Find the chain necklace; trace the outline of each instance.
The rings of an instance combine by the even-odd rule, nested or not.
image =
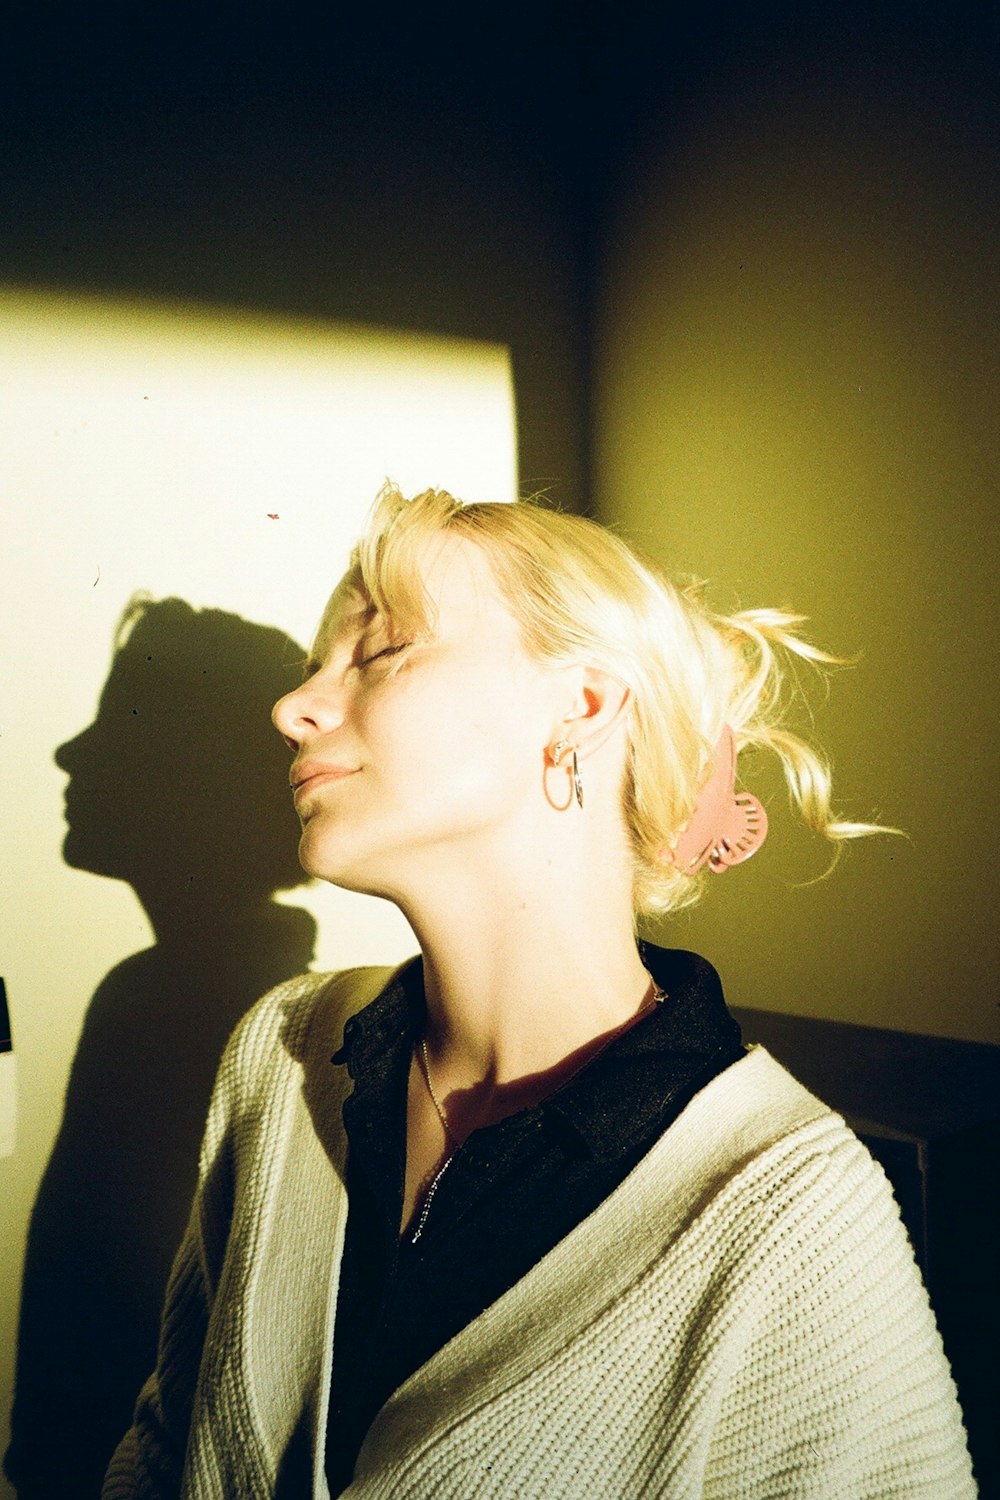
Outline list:
[[[421,1037],[416,1054],[428,1093],[445,1134],[448,1154],[432,1179],[425,1195],[417,1225],[411,1237],[411,1243],[416,1243],[422,1234],[434,1195],[441,1179],[462,1145],[452,1131],[432,1080],[426,1038]],[[586,1066],[597,1058],[613,1041],[643,1018],[645,1014],[669,998],[651,975],[646,995],[638,1011],[610,1033],[599,1048],[587,1058],[564,1080],[560,1087],[567,1083]]]
[[[419,1055],[422,1066],[422,1071],[428,1092],[444,1131],[448,1145],[452,1148],[452,1156],[459,1148],[459,1144],[450,1127],[442,1105],[438,1097],[432,1081],[427,1046],[426,1037],[422,1037],[419,1046]]]
[[[451,1152],[446,1158],[435,1174],[429,1185],[422,1204],[418,1222],[410,1240],[410,1244],[416,1244],[421,1237],[430,1210],[431,1204],[439,1183],[444,1174],[454,1159],[455,1153]]]

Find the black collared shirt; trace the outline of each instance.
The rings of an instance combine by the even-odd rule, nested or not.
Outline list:
[[[642,961],[669,997],[538,1105],[471,1133],[441,1176],[418,1238],[399,1234],[404,1182],[407,1083],[414,1042],[423,1032],[425,1008],[421,959],[408,964],[380,996],[347,1024],[344,1046],[333,1063],[346,1063],[355,1086],[342,1111],[348,1139],[347,1185],[349,1210],[338,1297],[326,1468],[332,1496],[348,1486],[366,1430],[384,1401],[406,1378],[509,1288],[610,1194],[704,1084],[743,1054],[738,1026],[726,1009],[717,974],[706,961],[684,950],[665,950],[643,943]]]

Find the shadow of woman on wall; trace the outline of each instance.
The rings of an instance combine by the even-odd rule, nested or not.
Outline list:
[[[172,1256],[182,1232],[195,1182],[198,1146],[216,1066],[228,1034],[252,1001],[277,982],[310,966],[316,929],[309,913],[274,903],[273,894],[306,881],[296,859],[297,825],[288,793],[288,753],[268,719],[271,703],[297,680],[304,652],[285,633],[218,610],[196,610],[177,597],[154,602],[137,595],[120,622],[114,658],[95,722],[56,752],[57,765],[67,773],[65,861],[76,868],[130,882],[154,927],[155,945],[122,961],[102,980],[88,1008],[69,1082],[63,1120],[32,1214],[25,1267],[12,1440],[5,1467],[23,1500],[87,1500],[97,1494],[111,1452],[130,1422],[134,1400],[154,1361],[159,1311]]]

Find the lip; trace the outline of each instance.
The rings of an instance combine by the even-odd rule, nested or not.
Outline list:
[[[331,765],[319,762],[304,762],[293,766],[290,774],[289,783],[294,798],[298,797],[299,793],[329,782],[341,781],[356,773],[357,767]]]

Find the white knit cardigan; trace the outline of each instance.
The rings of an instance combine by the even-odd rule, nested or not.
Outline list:
[[[889,1500],[969,1500],[975,1493],[957,1401],[934,1321],[886,1180],[847,1126],[758,1047],[707,1084],[618,1188],[519,1281],[393,1392],[368,1431],[347,1496],[352,1500],[737,1500]],[[327,1497],[323,1458],[339,1268],[347,1216],[341,1105],[351,1084],[345,1067],[331,1064],[346,1018],[384,987],[389,970],[355,970],[334,977],[307,975],[267,995],[235,1031],[220,1068],[204,1143],[198,1194],[168,1290],[158,1366],[107,1475],[103,1500],[303,1500]]]

